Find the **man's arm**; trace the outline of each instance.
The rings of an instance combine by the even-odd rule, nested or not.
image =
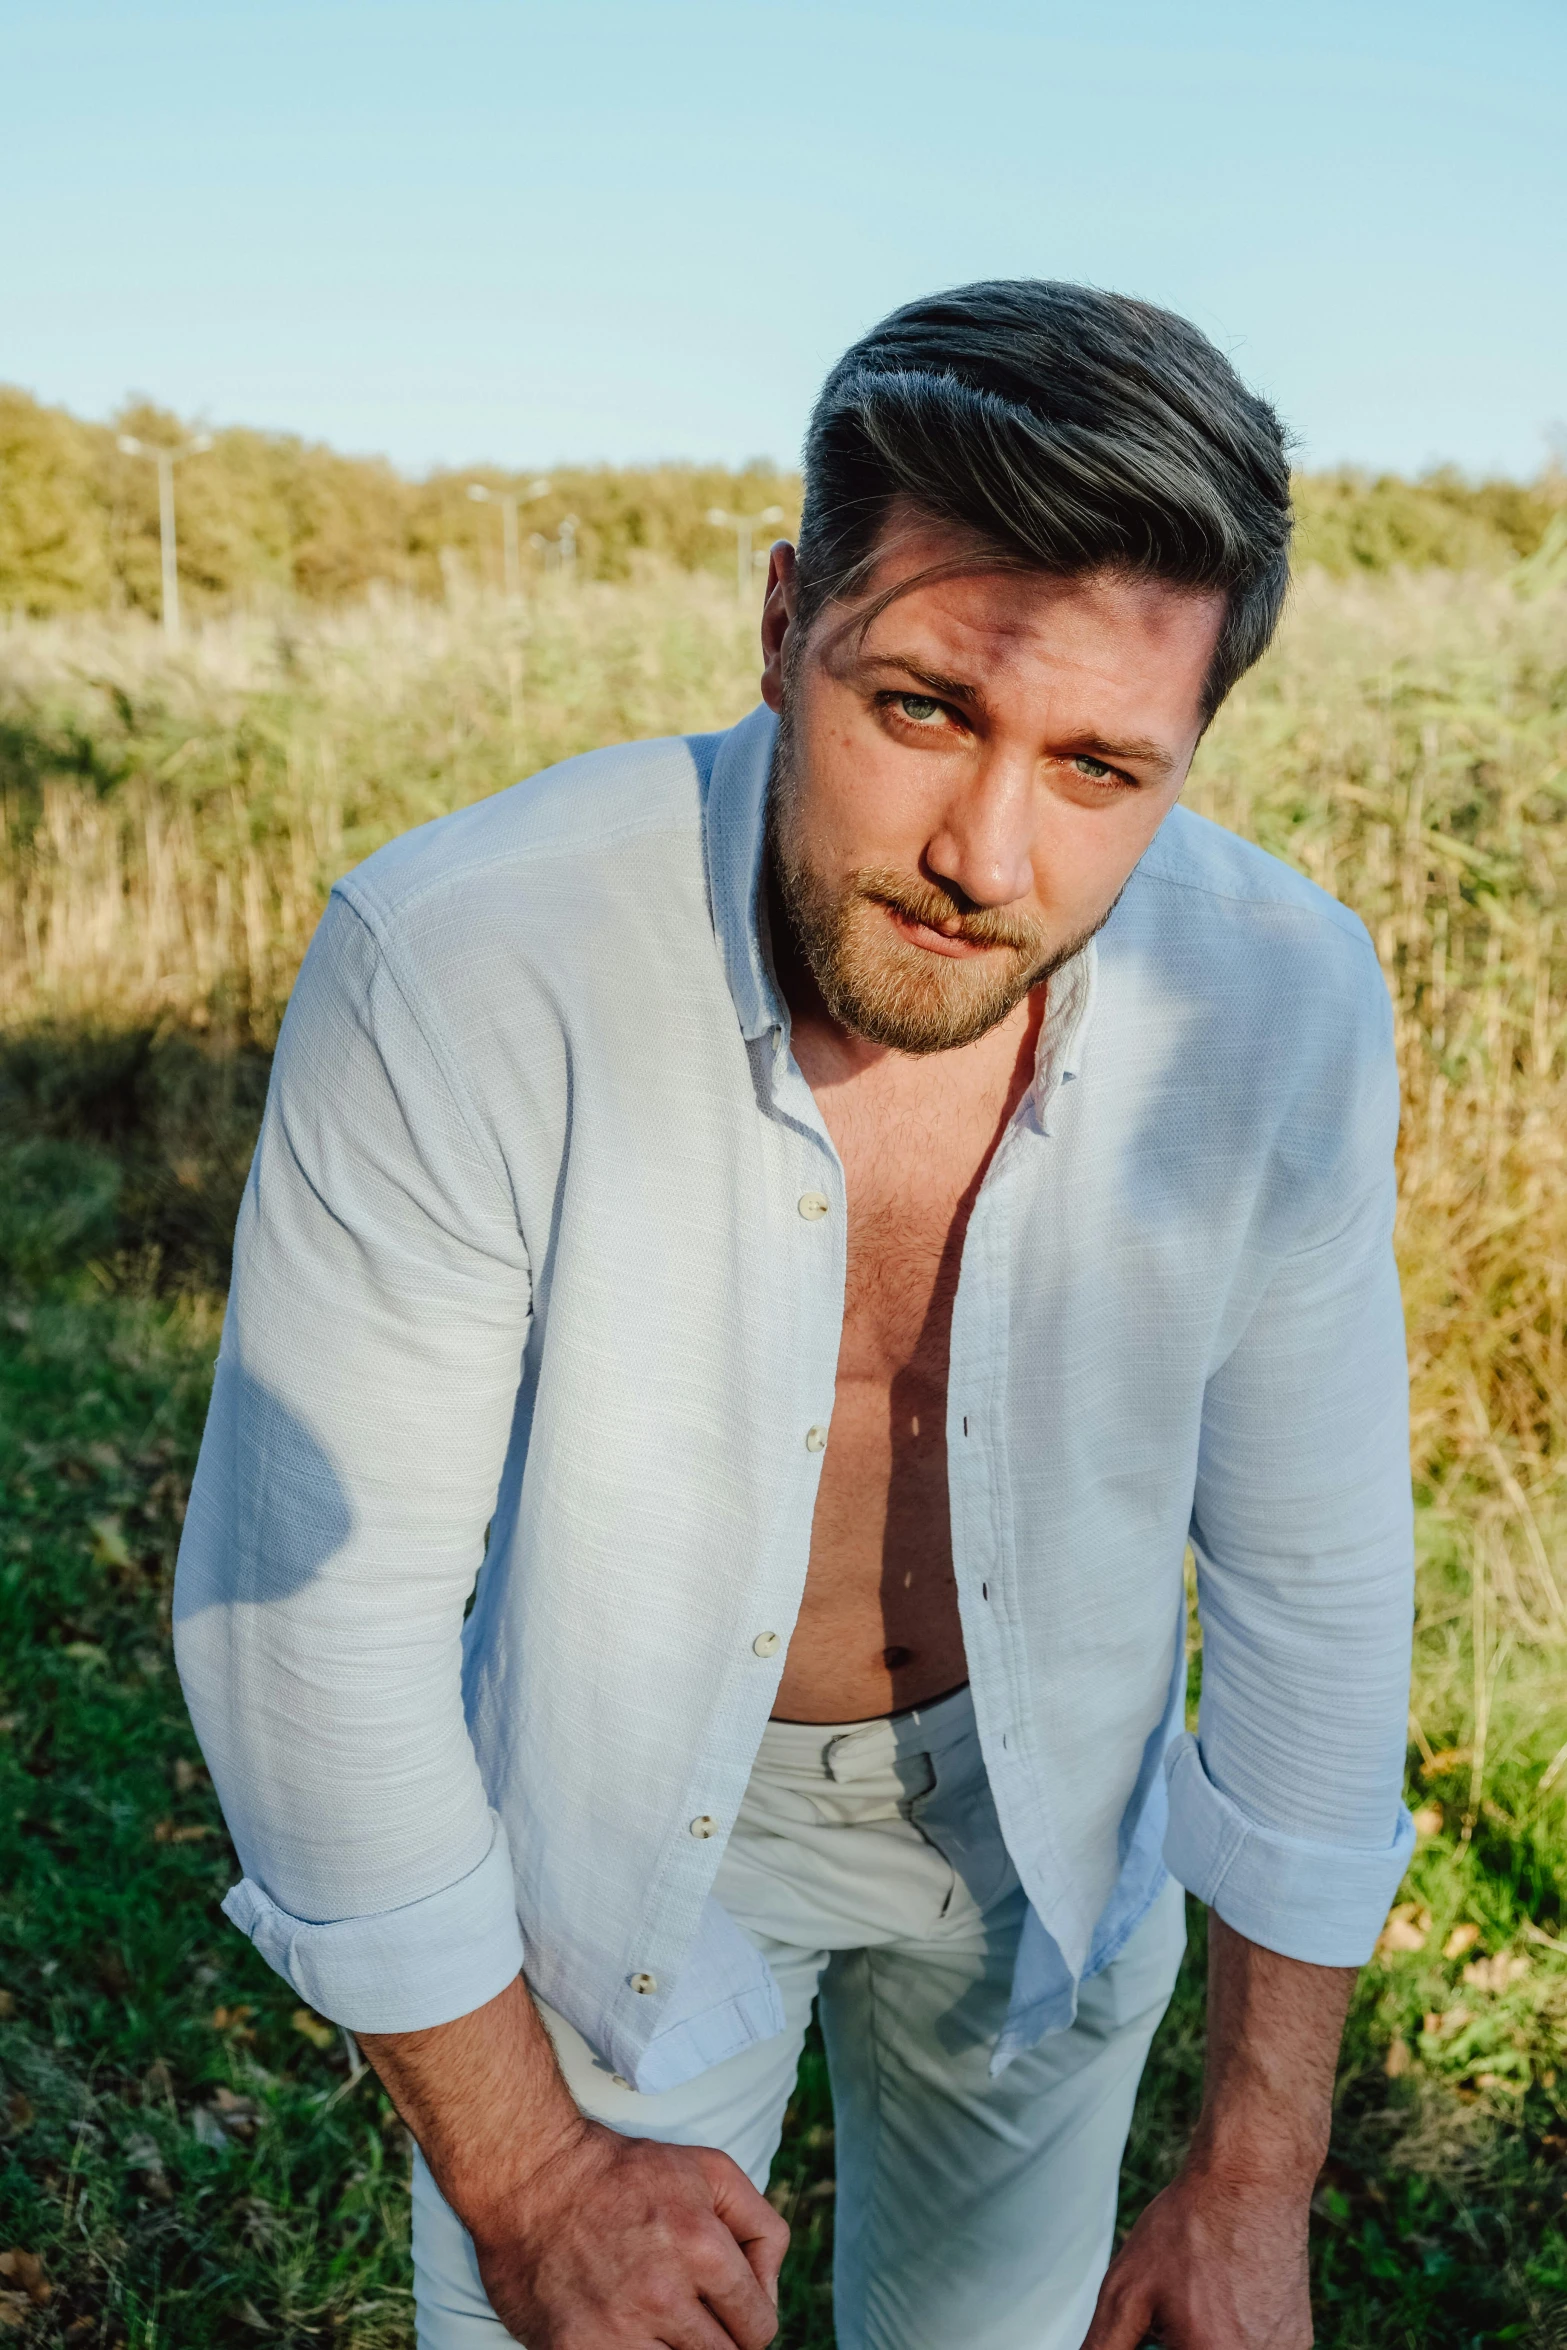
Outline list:
[[[725,2153],[622,2136],[583,2117],[564,2084],[547,2034],[521,1977],[472,2014],[422,2031],[360,2035],[360,2044],[420,2142],[442,2192],[472,2234],[487,2295],[509,2331],[536,2350],[762,2350],[777,2331],[777,2278],[790,2230]]]
[[[1306,2255],[1309,2199],[1327,2151],[1336,2060],[1355,1969],[1313,1965],[1281,1956],[1245,1939],[1215,1914],[1210,1919],[1206,2093],[1194,2138],[1179,2176],[1145,2210],[1107,2275],[1084,2350],[1136,2350],[1149,2336],[1172,2350],[1306,2350],[1313,2340]]]
[[[1154,2336],[1178,2350],[1301,2350],[1313,2339],[1305,2261],[1310,2191],[1327,2149],[1333,2076],[1350,1986],[1370,1952],[1414,1842],[1401,1802],[1412,1620],[1413,1553],[1404,1336],[1392,1237],[1398,1097],[1390,1007],[1367,942],[1360,941],[1357,972],[1325,954],[1314,976],[1325,1022],[1279,1145],[1279,1179],[1259,1208],[1258,1239],[1273,1268],[1243,1327],[1207,1381],[1191,1529],[1204,1646],[1199,1735],[1177,1740],[1169,1759],[1168,1867],[1211,1912],[1208,2075],[1199,2129],[1179,2179],[1151,2205],[1110,2272],[1090,2345],[1111,2350]]]

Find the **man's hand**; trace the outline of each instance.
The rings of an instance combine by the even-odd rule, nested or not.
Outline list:
[[[584,2120],[574,2143],[549,2157],[526,2186],[492,2210],[468,2215],[485,2287],[496,2314],[529,2350],[764,2350],[777,2333],[777,2280],[790,2229],[725,2153],[629,2138]]]
[[[1335,2067],[1354,1971],[1294,1961],[1253,1944],[1213,1914],[1210,1918],[1207,2058],[1204,2103],[1187,2161],[1176,2181],[1148,2206],[1107,2273],[1084,2350],[1138,2350],[1149,2339],[1171,2350],[1310,2350],[1313,2336],[1306,2252],[1310,2196],[1328,2146]]]
[[[1084,2350],[1138,2350],[1150,2339],[1172,2350],[1308,2350],[1313,2340],[1306,2253],[1308,2199],[1261,2193],[1187,2170],[1147,2207],[1107,2274]]]
[[[725,2153],[625,2137],[583,2117],[565,2086],[548,2036],[521,1977],[473,2013],[425,2031],[360,2035],[360,2044],[420,2143],[441,2191],[472,2234],[486,2291],[504,2325],[531,2350],[762,2350],[777,2334],[777,2281],[790,2229]]]

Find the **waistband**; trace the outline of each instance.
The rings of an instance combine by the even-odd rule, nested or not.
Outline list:
[[[768,1720],[755,1763],[759,1770],[810,1774],[833,1780],[855,1776],[913,1754],[941,1755],[978,1737],[970,1685],[966,1685],[922,1706],[865,1721],[831,1724]]]

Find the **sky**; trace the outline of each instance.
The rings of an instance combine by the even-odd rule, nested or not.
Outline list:
[[[282,428],[421,471],[438,463],[796,459],[812,395],[835,355],[897,302],[979,276],[1073,278],[1161,302],[1193,318],[1282,411],[1304,463],[1531,475],[1567,437],[1567,13],[1563,0],[1032,0],[222,0],[0,0],[0,378],[92,417],[141,392],[200,421]]]

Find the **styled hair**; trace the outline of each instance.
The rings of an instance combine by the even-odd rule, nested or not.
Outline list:
[[[1204,688],[1204,722],[1271,641],[1287,591],[1292,517],[1285,435],[1273,408],[1245,386],[1222,353],[1187,320],[1144,302],[1063,282],[1025,279],[976,283],[902,306],[854,345],[831,370],[811,416],[804,456],[805,490],[798,552],[799,620],[807,627],[829,601],[854,594],[869,575],[886,509],[900,493],[928,515],[977,531],[1007,561],[1065,576],[1108,568],[1226,595],[1228,609]]]

